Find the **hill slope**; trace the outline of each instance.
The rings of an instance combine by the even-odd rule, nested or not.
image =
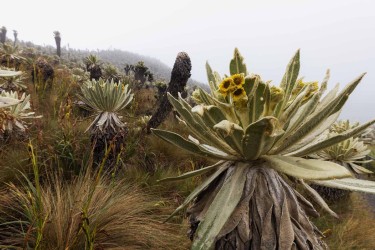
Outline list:
[[[91,54],[97,55],[102,62],[112,64],[118,68],[120,72],[124,72],[124,66],[127,64],[135,64],[142,60],[154,75],[155,79],[164,81],[169,82],[172,68],[168,66],[164,63],[157,59],[147,56],[127,51],[120,50],[118,49],[89,51],[91,50],[82,50],[70,48],[62,47],[62,58],[66,60],[73,60],[77,62],[82,61],[86,57]],[[55,47],[51,46],[44,46],[36,45],[30,42],[26,42],[20,41],[21,44],[26,47],[31,47],[35,48],[39,51],[51,55],[55,55],[56,51]],[[203,88],[207,88],[206,85],[191,78],[188,83],[190,85],[195,85],[199,86]]]

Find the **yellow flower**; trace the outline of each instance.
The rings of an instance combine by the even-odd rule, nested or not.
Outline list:
[[[232,93],[233,97],[233,101],[236,102],[246,97],[247,97],[245,89],[242,87],[238,88],[236,88]]]
[[[225,96],[226,96],[227,92],[228,92],[233,90],[235,86],[234,82],[232,78],[228,77],[229,78],[225,78],[219,85],[219,92]]]
[[[240,87],[245,83],[245,79],[244,74],[235,74],[230,77],[232,78],[235,85],[235,86]]]
[[[297,80],[297,83],[292,92],[292,93],[294,96],[298,95],[298,94],[303,88],[306,84],[307,83],[303,82],[303,78],[301,78]]]
[[[284,90],[281,88],[274,86],[273,85],[270,89],[271,98],[271,102],[276,104],[280,102],[284,97]]]

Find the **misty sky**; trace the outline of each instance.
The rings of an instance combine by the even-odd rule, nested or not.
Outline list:
[[[339,81],[342,87],[364,71],[368,73],[349,100],[341,117],[363,122],[375,117],[375,1],[347,0],[284,0],[251,0],[243,1],[237,0],[225,1],[203,0],[179,1],[175,0],[123,1],[108,0],[104,1],[72,0],[59,1],[35,0],[19,0],[1,2],[0,26],[7,26],[9,38],[13,39],[12,30],[17,30],[19,39],[42,45],[54,45],[53,30],[61,31],[62,45],[77,49],[121,49],[157,58],[171,67],[179,50],[190,54],[193,68],[191,77],[202,82],[206,82],[204,63],[208,60],[212,67],[221,74],[228,73],[228,64],[236,46],[245,58],[249,72],[260,74],[264,80],[273,80],[274,85],[279,83],[289,59],[297,49],[301,48],[301,76],[305,76],[305,80],[322,80],[327,69],[331,69],[330,89]]]

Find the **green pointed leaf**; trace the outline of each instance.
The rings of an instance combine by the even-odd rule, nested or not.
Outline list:
[[[301,149],[305,147],[308,147],[308,145],[312,145],[319,142],[323,140],[322,137],[326,130],[327,131],[338,118],[341,112],[336,112],[338,113],[333,114],[330,116],[323,122],[317,127],[313,130],[301,140],[297,143],[287,149],[287,150],[283,151],[283,155],[292,156],[291,153]]]
[[[167,221],[183,209],[204,190],[221,174],[228,169],[229,166],[231,166],[232,162],[230,162],[226,161],[216,172],[211,175],[205,180],[189,194],[189,195],[179,207],[165,220]]]
[[[252,123],[256,121],[260,118],[264,111],[269,100],[270,96],[270,90],[268,84],[265,83],[261,81],[258,84],[256,89],[252,97],[248,102],[249,122]]]
[[[179,95],[179,99],[175,101],[171,95],[169,99],[176,108],[181,116],[184,117],[184,120],[188,125],[191,130],[198,139],[207,144],[213,145],[215,147],[229,154],[235,155],[237,154],[224,140],[220,139],[217,135],[212,129],[212,127],[207,126],[206,120],[203,120],[201,116],[191,111],[191,106]]]
[[[301,112],[302,112],[300,108],[304,105],[302,105],[303,100],[308,92],[309,90],[308,86],[304,86],[304,87],[292,102],[290,105],[288,105],[282,113],[280,120],[285,124],[288,124],[289,122],[294,116],[298,111]]]
[[[349,95],[353,92],[355,88],[359,83],[364,75],[363,74],[357,78],[347,85],[343,91],[334,99],[324,107],[318,110],[317,109],[303,121],[302,125],[297,128],[289,137],[285,138],[277,149],[272,152],[277,154],[287,149],[292,146],[297,142],[301,140],[327,119],[331,115],[339,111],[347,100]],[[340,107],[340,109],[337,108]]]
[[[0,108],[3,108],[19,104],[22,101],[14,98],[13,98],[2,96],[0,96]]]
[[[215,125],[217,130],[218,125],[224,122],[225,121],[227,121],[225,116],[223,112],[217,107],[213,105],[207,106],[198,105],[193,108],[197,113],[201,113],[202,118],[208,127],[215,129]],[[239,153],[243,152],[242,151],[241,142],[243,135],[243,131],[241,127],[240,130],[233,129],[230,134],[218,133],[216,134],[221,137],[224,141]],[[237,124],[232,124],[235,125]]]
[[[317,110],[319,110],[326,106],[329,102],[335,98],[336,98],[337,94],[339,90],[339,84],[336,84],[335,87],[324,96],[318,106],[317,105]]]
[[[18,76],[22,74],[22,71],[17,71],[5,70],[1,70],[0,68],[0,77],[11,77]]]
[[[225,114],[222,112],[223,111],[216,106],[212,105],[207,107],[206,107],[205,111],[203,115],[203,119],[208,122],[209,122],[211,128],[212,126],[212,129],[215,125],[224,120],[226,120]]]
[[[300,67],[300,50],[297,50],[296,52],[289,62],[286,68],[286,71],[281,82],[280,87],[284,89],[286,94],[289,96],[291,93],[293,89],[297,79]]]
[[[287,155],[294,156],[304,156],[318,151],[336,144],[340,142],[355,136],[362,133],[365,130],[373,124],[375,123],[375,119],[371,121],[359,126],[353,128],[342,133],[332,137],[325,140],[312,145],[310,145],[297,151],[293,152]]]
[[[348,162],[350,163],[348,163],[351,168],[358,174],[373,174],[375,173],[361,166],[354,163]]]
[[[212,145],[217,148],[228,154],[233,155],[238,155],[238,153],[234,150],[223,140],[219,137],[217,135],[212,129],[212,127],[208,127],[206,123],[200,115],[192,113],[190,105],[180,97],[178,101],[172,96],[168,92],[168,97],[171,103],[176,109],[188,126],[193,134],[203,143]]]
[[[208,153],[203,151],[195,144],[194,143],[184,139],[184,138],[179,135],[175,133],[163,130],[156,129],[152,129],[152,132],[159,137],[164,140],[176,146],[192,153],[204,156],[209,156],[209,154]]]
[[[356,191],[375,194],[375,182],[373,181],[364,180],[352,178],[341,178],[343,179],[323,180],[315,180],[312,182],[318,185],[346,190],[352,191]]]
[[[176,181],[185,179],[193,177],[199,175],[201,175],[214,169],[216,169],[222,166],[227,161],[220,161],[215,164],[210,166],[205,167],[192,171],[185,173],[179,176],[172,177],[168,177],[157,181],[159,182]]]
[[[351,173],[344,167],[338,164],[332,162],[312,159],[305,159],[298,157],[285,156],[277,155],[261,156],[261,158],[265,160],[269,163],[272,168],[287,175],[295,177],[299,179],[312,180],[322,180],[336,178],[342,178],[351,176]]]
[[[244,163],[237,163],[237,165],[229,170],[227,171],[234,171],[227,178],[208,209],[204,217],[198,226],[191,250],[208,250],[214,248],[217,236],[233,212],[240,200],[242,196],[247,174],[248,164]]]
[[[306,131],[301,132],[298,137],[297,135],[296,137],[296,131],[299,131],[298,127],[302,125],[307,116],[312,113],[314,110],[319,101],[320,96],[317,92],[308,102],[304,104],[291,120],[289,124],[286,132],[277,143],[277,145],[279,145],[276,149],[275,153],[279,153],[291,146],[294,146],[291,144],[298,142],[298,141],[303,139],[303,137],[308,134],[307,133]],[[311,131],[307,132],[312,132],[313,127],[312,127]],[[305,132],[305,134],[302,133]]]
[[[269,140],[275,139],[276,123],[278,122],[276,118],[268,116],[270,117],[265,117],[258,121],[249,125],[246,129],[244,135],[242,142],[242,148],[244,156],[247,160],[255,160],[264,152],[265,146],[269,144]]]
[[[235,47],[234,56],[230,63],[230,73],[231,75],[243,73],[243,74],[247,75],[247,71],[246,66],[244,62],[244,58],[241,55],[238,49],[236,48]]]
[[[347,87],[349,88],[344,89],[345,93],[346,94],[341,94],[342,98],[341,97],[340,101],[331,112],[331,114],[332,114],[336,112],[342,108],[348,99],[350,95],[354,90],[362,79],[366,74],[367,73],[363,73],[352,82],[355,84],[351,84]],[[340,94],[339,95],[340,97]]]
[[[221,102],[209,95],[203,90],[200,91],[200,92],[202,100],[206,105],[213,105],[217,106],[221,111],[222,109],[223,114],[225,114],[227,120],[236,121],[237,119],[237,118],[233,110],[233,106],[227,103],[225,103]]]
[[[209,64],[208,63],[207,61],[206,63],[206,69],[208,81],[211,91],[211,94],[214,95],[214,93],[212,93],[218,89],[218,87],[214,73],[211,68]]]
[[[190,141],[186,140],[182,137],[179,135],[175,133],[163,130],[156,129],[152,129],[152,132],[159,137],[164,140],[180,148],[190,152],[196,154],[207,157],[212,157],[210,158],[229,160],[235,159],[235,157],[228,155],[225,153],[214,148],[210,149],[209,147],[205,148],[203,147],[204,145],[200,146]]]
[[[173,106],[179,114],[181,117],[186,123],[191,132],[201,141],[205,143],[209,143],[209,138],[205,136],[204,132],[205,133],[207,133],[207,130],[199,124],[195,120],[193,115],[190,110],[186,109],[179,100],[175,99],[169,92],[168,95],[168,99]]]
[[[332,216],[336,218],[339,218],[337,214],[332,210],[330,209],[328,205],[315,189],[312,188],[302,180],[299,180],[299,183],[301,183],[303,188],[307,191],[308,194],[306,195],[309,197],[324,210],[330,214]]]
[[[243,86],[245,90],[248,97],[248,100],[252,100],[251,99],[254,95],[260,81],[260,77],[257,75],[250,75],[245,77],[245,82]]]
[[[298,77],[300,66],[300,51],[298,50],[292,58],[287,66],[286,71],[281,82],[280,86],[283,90],[284,88],[285,94],[284,101],[277,105],[275,114],[276,114],[277,119],[281,114],[282,109],[283,110],[286,105],[287,101],[289,100]]]
[[[210,96],[209,95],[206,91],[200,88],[199,89],[200,97],[202,101],[205,105],[212,105],[215,103],[212,101],[212,97]]]

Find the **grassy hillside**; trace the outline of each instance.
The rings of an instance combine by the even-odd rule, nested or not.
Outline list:
[[[212,164],[212,160],[189,154],[170,144],[166,143],[155,136],[144,133],[145,124],[158,105],[160,96],[156,88],[138,88],[133,77],[121,75],[121,82],[129,85],[134,97],[130,105],[118,112],[118,117],[125,125],[121,139],[121,146],[115,157],[110,156],[115,145],[112,141],[103,147],[103,156],[95,163],[95,142],[92,131],[87,129],[97,116],[98,112],[84,110],[78,103],[82,94],[82,81],[88,77],[82,60],[93,52],[104,62],[110,63],[121,69],[125,63],[132,64],[142,60],[158,78],[168,80],[171,70],[158,60],[128,52],[113,50],[91,52],[71,49],[62,49],[62,58],[55,57],[55,48],[38,46],[30,43],[20,43],[23,59],[18,66],[24,73],[22,81],[26,88],[17,88],[17,92],[30,95],[30,111],[35,112],[37,119],[20,120],[26,127],[25,131],[15,130],[5,132],[2,126],[0,142],[0,249],[185,249],[189,249],[191,242],[186,236],[190,226],[185,216],[186,208],[167,223],[162,223],[184,200],[197,185],[201,184],[205,175],[180,181],[162,182],[158,180],[198,169]],[[342,217],[338,221],[320,210],[322,217],[315,220],[331,249],[375,249],[374,232],[375,218],[368,205],[361,195],[355,194],[330,206]],[[171,113],[161,127],[185,135],[189,132]],[[55,71],[53,78],[44,80],[42,71],[36,72],[38,56]],[[15,61],[6,61],[2,63],[12,67]],[[0,116],[0,121],[5,122],[7,116]],[[111,168],[104,168],[110,164]],[[124,86],[119,84],[118,89]]]

